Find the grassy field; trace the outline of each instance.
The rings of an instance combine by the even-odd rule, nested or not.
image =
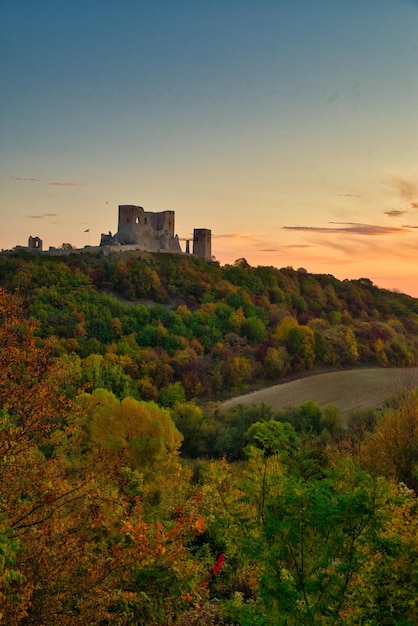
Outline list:
[[[337,404],[340,408],[342,417],[347,416],[352,410],[381,407],[386,400],[402,388],[418,386],[418,367],[412,368],[392,368],[388,369],[378,368],[341,371],[317,374],[300,379],[276,385],[227,400],[221,405],[221,409],[227,409],[237,404],[245,406],[264,403],[271,406],[273,410],[280,410],[290,406],[299,405],[309,400],[316,402],[321,406],[331,402]]]

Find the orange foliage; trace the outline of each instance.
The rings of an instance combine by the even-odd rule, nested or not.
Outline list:
[[[199,502],[194,499],[186,511],[164,526],[145,523],[138,497],[129,497],[120,493],[118,469],[102,449],[97,450],[93,463],[78,466],[77,471],[67,462],[81,432],[77,427],[77,417],[72,416],[71,427],[66,419],[71,403],[63,391],[67,372],[60,363],[51,360],[51,346],[38,346],[33,333],[34,325],[24,317],[24,309],[19,298],[0,289],[0,410],[0,479],[1,489],[0,512],[0,542],[12,556],[0,562],[0,622],[12,626],[24,623],[73,625],[108,623],[129,624],[146,601],[133,581],[139,570],[161,563],[179,573],[178,602],[182,602],[182,586],[191,592],[199,565],[191,558],[186,544],[205,529],[199,511]],[[174,600],[166,610],[173,610]]]
[[[64,392],[66,373],[57,362],[52,360],[52,341],[39,348],[34,335],[36,325],[33,320],[26,319],[23,302],[18,296],[8,294],[5,290],[0,288],[0,406],[17,419],[23,431],[28,434],[44,433],[50,429],[56,419],[68,410],[69,403]]]

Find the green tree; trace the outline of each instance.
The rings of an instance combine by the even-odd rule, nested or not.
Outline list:
[[[208,455],[210,447],[211,441],[214,437],[214,426],[205,414],[201,407],[191,402],[177,402],[174,406],[172,413],[174,422],[181,433],[183,437],[182,447],[181,448],[182,456],[192,458],[204,457]]]
[[[241,328],[241,331],[244,337],[246,337],[249,343],[253,345],[260,343],[264,339],[266,335],[266,328],[264,323],[259,317],[251,316],[244,321]]]
[[[276,454],[281,452],[288,453],[296,450],[298,438],[295,430],[292,425],[286,422],[281,422],[271,420],[267,421],[254,423],[247,431],[246,436],[249,441],[249,447],[254,446],[263,450],[266,455]],[[249,449],[251,453],[251,448],[247,448]]]
[[[160,398],[161,404],[165,407],[173,408],[177,403],[185,403],[186,399],[186,396],[184,388],[180,381],[178,381],[160,389]]]
[[[254,602],[232,600],[226,603],[227,615],[242,624],[256,623],[254,616],[265,615],[265,620],[261,624],[275,625],[344,623],[343,618],[352,607],[352,593],[356,589],[358,578],[374,554],[389,552],[394,542],[388,541],[384,548],[381,539],[390,512],[387,506],[390,494],[384,481],[375,481],[350,461],[340,461],[325,472],[324,478],[303,480],[283,464],[280,454],[272,454],[253,448],[247,469],[235,479],[216,472],[211,474],[212,492],[218,493],[218,507],[222,508],[229,524],[227,551],[240,563],[235,566],[242,574],[251,572],[247,583]]]

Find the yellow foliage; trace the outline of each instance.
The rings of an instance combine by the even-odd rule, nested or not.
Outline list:
[[[394,478],[416,488],[416,478],[415,473],[418,466],[418,392],[410,389],[397,401],[394,407],[386,409],[382,412],[375,429],[365,440],[361,447],[361,459],[364,466],[373,474],[380,474]]]
[[[289,331],[293,328],[298,328],[299,326],[298,321],[294,317],[290,316],[285,316],[277,326],[274,333],[273,332],[273,337],[275,341],[286,341]]]

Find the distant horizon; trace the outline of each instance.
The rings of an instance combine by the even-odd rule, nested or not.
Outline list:
[[[101,240],[99,234],[117,230],[117,205],[131,202],[152,211],[174,210],[179,238],[189,237],[193,228],[210,228],[213,235],[212,254],[224,265],[244,256],[252,266],[303,267],[310,273],[333,275],[340,280],[367,277],[378,286],[418,297],[417,265],[418,245],[418,2],[411,0],[380,0],[376,3],[359,0],[280,0],[229,2],[183,0],[173,3],[163,0],[146,3],[124,0],[120,3],[76,0],[61,7],[54,0],[0,2],[0,70],[3,86],[0,127],[0,249],[26,245],[29,235],[41,237],[47,247],[68,242],[78,247]]]

